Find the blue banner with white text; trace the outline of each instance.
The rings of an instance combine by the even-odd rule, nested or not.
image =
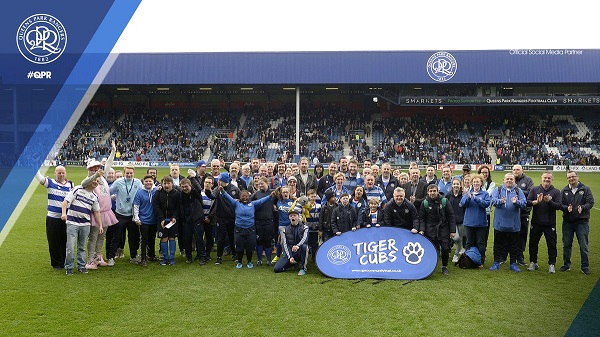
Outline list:
[[[364,278],[413,280],[424,279],[433,273],[437,264],[437,253],[432,243],[425,237],[419,234],[414,234],[405,229],[386,227],[372,227],[360,229],[354,232],[347,232],[332,238],[321,245],[317,253],[316,262],[317,266],[322,273],[333,278],[359,279]]]

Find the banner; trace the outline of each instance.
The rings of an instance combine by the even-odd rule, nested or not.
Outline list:
[[[534,106],[545,105],[550,105],[554,106],[558,105],[566,106],[575,105],[580,106],[584,105],[589,106],[600,105],[600,96],[517,96],[495,97],[440,97],[433,96],[429,97],[403,97],[399,98],[399,105],[404,106],[525,106],[530,105]]]
[[[586,166],[574,165],[570,165],[569,168],[571,170],[581,172],[600,172],[600,166]],[[554,165],[556,166],[552,166],[552,170],[555,171],[566,171],[568,166],[564,165]]]
[[[335,236],[324,243],[317,252],[316,261],[317,266],[322,273],[333,278],[345,278],[350,279],[365,278],[414,280],[423,279],[432,274],[436,267],[438,254],[433,245],[427,238],[419,234],[414,234],[404,229],[388,227],[373,227],[360,229],[354,232],[346,232],[339,236]]]

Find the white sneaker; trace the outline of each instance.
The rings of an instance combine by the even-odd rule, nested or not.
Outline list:
[[[531,262],[528,268],[526,269],[529,271],[534,271],[538,269],[539,269],[539,265],[537,263]]]
[[[550,263],[548,270],[549,273],[554,274],[555,272],[555,265],[551,264]]]
[[[108,258],[107,265],[107,266],[111,267],[115,265],[115,261],[114,258],[110,258],[109,260]]]
[[[452,263],[457,263],[459,260],[459,255],[455,254],[452,259]]]
[[[459,251],[459,255],[460,255],[464,254],[466,250],[463,248]]]

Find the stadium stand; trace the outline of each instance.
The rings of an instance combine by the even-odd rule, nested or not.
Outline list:
[[[581,111],[566,112],[562,109],[550,109],[525,114],[522,108],[490,114],[460,111],[452,114],[442,114],[429,111],[403,111],[398,113],[372,114],[330,104],[326,104],[317,108],[303,107],[300,123],[300,155],[309,157],[313,163],[320,162],[324,163],[339,159],[342,155],[352,155],[360,161],[368,158],[378,162],[388,161],[394,164],[407,164],[414,161],[422,165],[433,163],[513,163],[546,165],[563,164],[599,165],[600,117]],[[236,110],[208,109],[193,111],[182,109],[159,109],[152,111],[140,106],[124,112],[90,108],[84,114],[56,156],[61,160],[83,161],[88,158],[100,158],[108,154],[110,138],[118,139],[119,159],[134,161],[192,161],[222,158],[226,161],[240,160],[245,163],[255,156],[270,161],[278,161],[284,152],[295,153],[295,109],[285,105],[277,109],[266,109],[262,107],[248,107]]]

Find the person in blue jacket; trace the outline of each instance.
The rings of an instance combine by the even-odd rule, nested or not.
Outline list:
[[[515,176],[511,173],[506,173],[503,180],[503,185],[493,191],[491,197],[491,203],[495,208],[495,213],[493,222],[494,232],[494,263],[489,269],[494,272],[500,268],[500,263],[507,258],[508,250],[510,251],[510,270],[514,272],[520,272],[517,262],[520,249],[520,244],[519,235],[521,227],[520,211],[528,205],[523,191],[515,185]]]
[[[141,236],[140,251],[141,258],[139,264],[142,266],[147,266],[147,260],[153,261],[157,261],[155,250],[155,241],[157,229],[157,223],[152,202],[152,200],[157,190],[154,184],[154,179],[151,175],[147,175],[142,178],[143,184],[143,188],[138,190],[134,198],[133,207],[133,220],[139,227]]]
[[[474,175],[472,179],[472,186],[464,193],[460,202],[459,206],[464,208],[463,226],[465,230],[466,242],[465,251],[474,246],[477,247],[482,258],[481,267],[485,261],[485,255],[487,244],[487,239],[488,225],[486,213],[486,209],[490,204],[490,196],[487,191],[482,189],[484,178],[480,175]]]
[[[237,256],[237,262],[236,269],[242,269],[242,261],[244,250],[246,253],[247,261],[247,266],[249,269],[253,268],[252,259],[253,252],[256,247],[255,211],[255,209],[276,196],[274,192],[260,199],[254,201],[250,201],[250,192],[244,190],[240,192],[240,199],[236,200],[227,193],[224,193],[224,188],[219,185],[219,192],[229,204],[233,206],[235,210],[235,219],[234,238]]]

